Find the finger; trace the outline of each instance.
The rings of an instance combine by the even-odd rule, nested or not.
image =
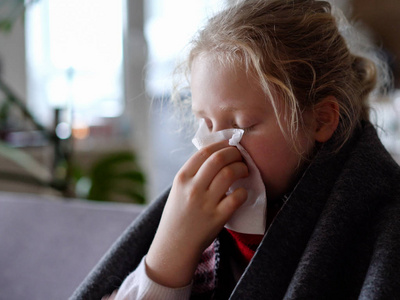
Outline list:
[[[247,165],[243,162],[235,162],[231,164],[221,169],[221,170],[214,178],[209,187],[209,192],[211,192],[218,200],[225,195],[231,185],[236,181],[241,178],[248,176],[248,169]]]
[[[107,295],[102,297],[101,300],[111,300],[115,299],[117,292],[118,291],[114,291],[111,295]]]
[[[225,197],[219,204],[217,208],[218,212],[221,217],[221,222],[224,224],[230,219],[233,214],[247,199],[247,193],[246,189],[242,188],[237,188],[239,189],[234,190],[231,194]]]
[[[228,141],[220,141],[222,142],[215,143],[213,144],[203,148],[196,152],[193,156],[189,158],[183,166],[182,165],[181,171],[185,173],[188,177],[192,177],[198,172],[199,168],[203,165],[205,161],[217,151],[227,147],[229,147]]]
[[[219,172],[224,168],[229,165],[236,162],[242,162],[243,159],[239,151],[236,147],[228,147],[222,149],[215,152],[203,163],[195,176],[196,181],[199,188],[205,189],[209,189],[210,186]]]

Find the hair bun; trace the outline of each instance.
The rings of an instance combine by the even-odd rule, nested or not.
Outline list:
[[[377,70],[374,62],[366,58],[359,56],[355,56],[352,66],[357,81],[355,84],[359,86],[360,90],[361,100],[364,100],[364,97],[370,93],[374,89],[377,82]]]

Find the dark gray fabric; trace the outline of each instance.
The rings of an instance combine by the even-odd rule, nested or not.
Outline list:
[[[381,144],[372,125],[368,123],[336,154],[332,154],[330,142],[324,145],[308,168],[268,230],[252,261],[231,295],[232,299],[400,299],[400,169]],[[94,272],[98,277],[91,276],[74,295],[72,299],[100,299],[102,295],[112,290],[118,285],[116,280],[111,287],[109,277],[117,277],[120,281],[134,267],[146,251],[154,234],[166,198],[165,194],[140,220],[124,233],[121,239]],[[119,264],[127,265],[123,269]]]

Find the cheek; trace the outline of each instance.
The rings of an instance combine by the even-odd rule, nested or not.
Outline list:
[[[296,167],[298,164],[300,157],[294,150],[285,143],[277,143],[273,145],[265,145],[262,151],[256,151],[253,158],[259,168],[263,174],[271,176],[276,176],[279,174],[285,174],[294,172]]]
[[[294,173],[295,174],[299,164],[301,156],[295,152],[282,136],[268,139],[269,140],[258,140],[258,142],[250,143],[250,141],[243,143],[243,147],[245,147],[254,161],[260,172],[265,185],[267,189],[268,196],[274,197],[285,193],[291,184]]]
[[[276,172],[279,166],[287,165],[286,159],[289,155],[290,151],[289,151],[287,143],[283,140],[275,137],[270,137],[268,138],[253,138],[243,139],[241,143],[251,156],[255,163],[262,173],[269,173],[268,170]]]

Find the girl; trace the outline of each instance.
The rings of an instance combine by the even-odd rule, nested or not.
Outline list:
[[[206,145],[189,159],[176,176],[171,189],[157,201],[130,227],[74,295],[73,299],[98,299],[119,287],[115,299],[297,299],[392,299],[400,297],[400,168],[382,146],[368,118],[367,98],[377,83],[377,66],[369,59],[352,53],[340,32],[329,2],[309,0],[249,0],[242,1],[213,17],[194,40],[188,61],[191,83],[192,110],[197,118],[203,120],[210,134],[219,133],[231,128],[242,129],[241,148],[232,146],[225,140]],[[262,233],[223,227],[246,202],[251,191],[241,186],[227,193],[233,183],[250,176],[250,163],[254,163],[265,188],[267,207],[262,223],[265,229]],[[251,158],[243,159],[242,147]]]

